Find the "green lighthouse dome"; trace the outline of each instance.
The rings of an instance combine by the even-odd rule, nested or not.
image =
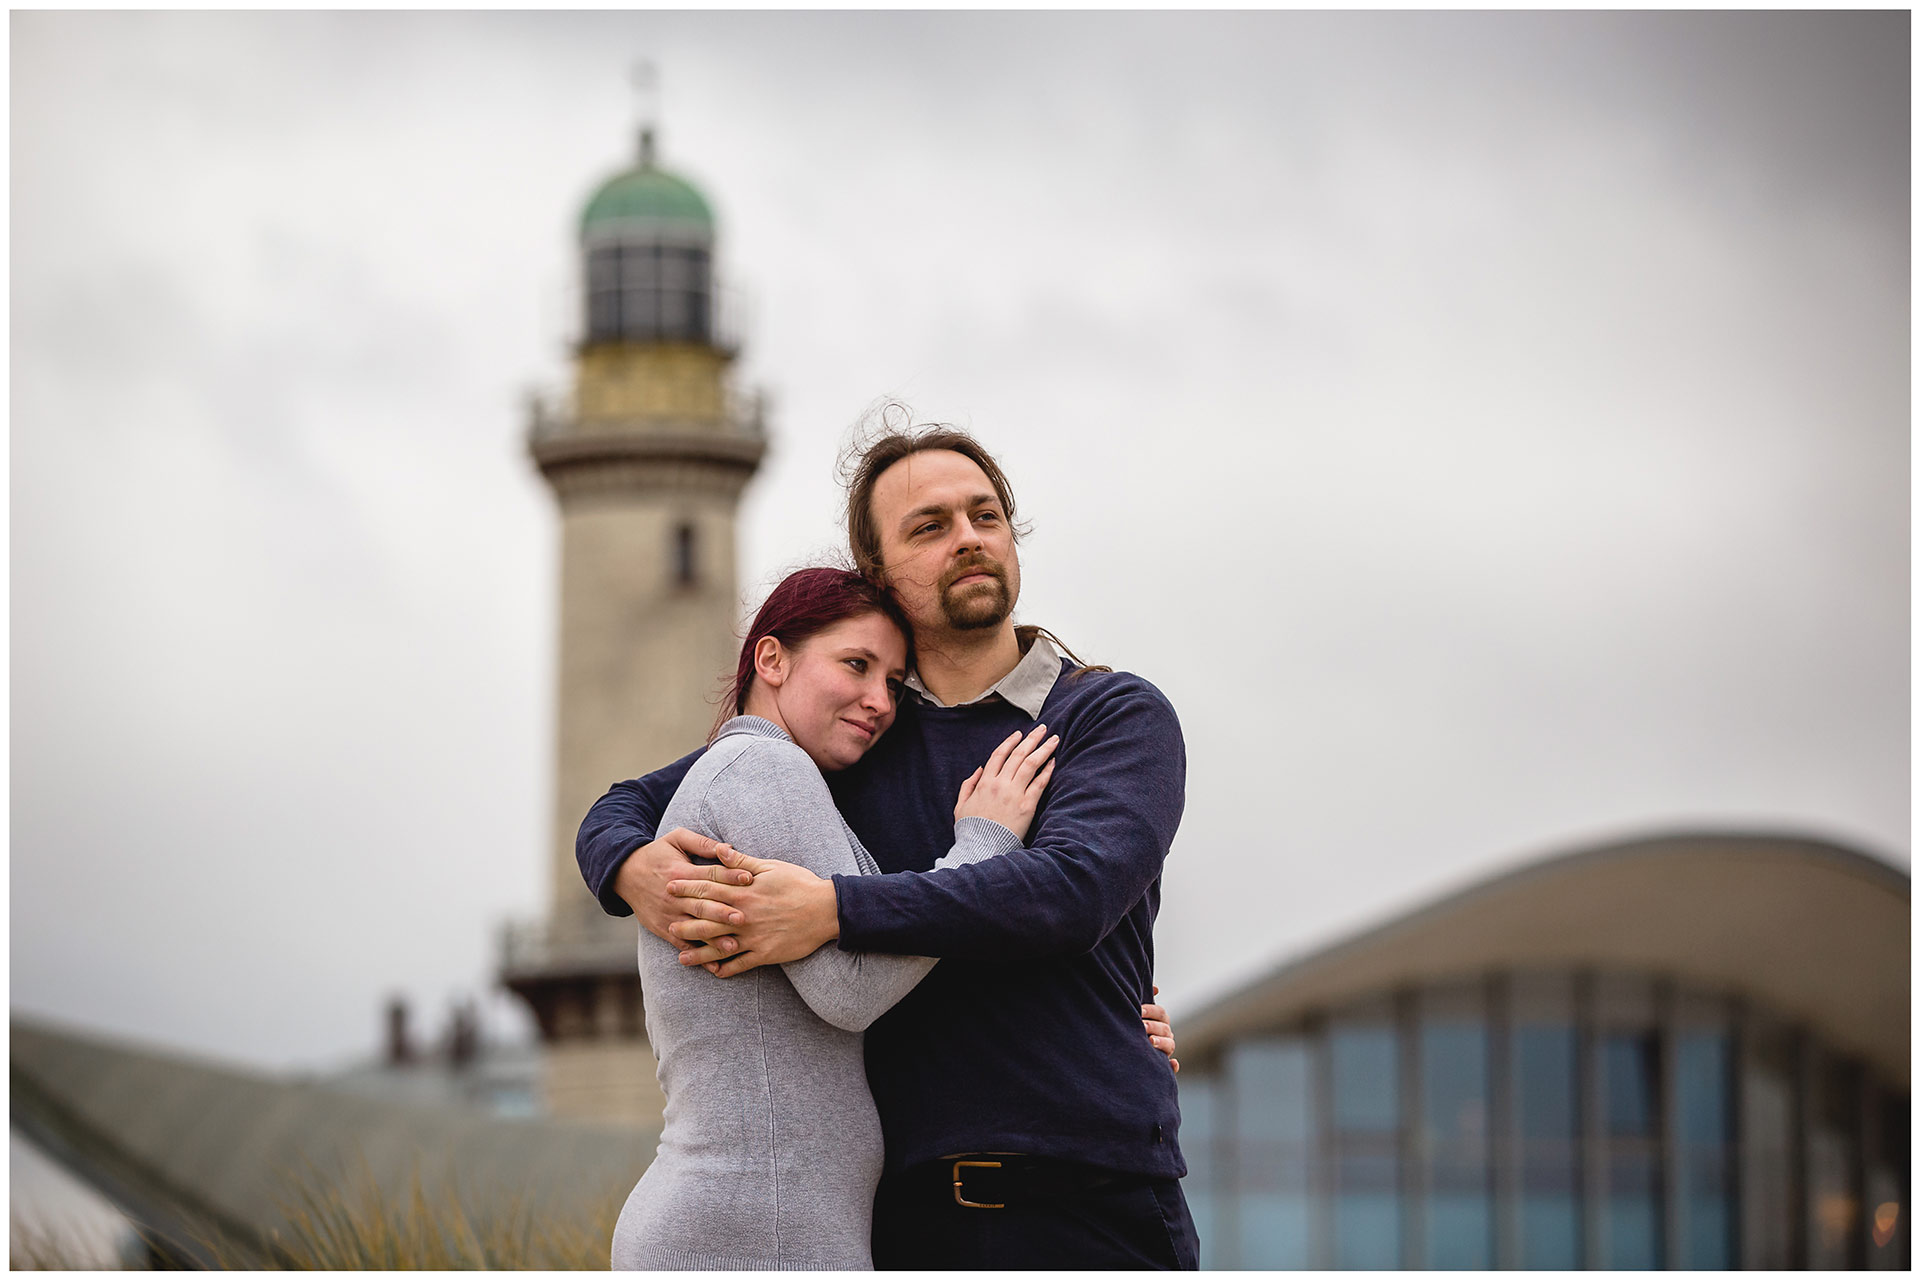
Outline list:
[[[642,132],[639,164],[603,182],[588,202],[580,218],[580,236],[583,243],[613,238],[664,236],[710,243],[714,227],[713,215],[703,195],[687,181],[656,166],[651,131]]]

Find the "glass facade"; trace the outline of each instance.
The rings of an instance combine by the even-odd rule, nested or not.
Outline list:
[[[1398,1032],[1388,1013],[1336,1021],[1327,1033],[1332,1125],[1333,1262],[1335,1267],[1376,1270],[1400,1267],[1401,1211],[1398,1140],[1402,1116]]]
[[[1608,1031],[1599,1038],[1604,1176],[1599,1266],[1613,1270],[1645,1270],[1659,1267],[1663,1256],[1661,1239],[1660,1080],[1659,1042],[1653,1032]]]
[[[1222,1094],[1232,1101],[1231,1127],[1219,1130],[1212,1151],[1228,1155],[1223,1167],[1229,1175],[1214,1198],[1212,1216],[1220,1226],[1222,1249],[1209,1251],[1218,1267],[1304,1268],[1312,1265],[1310,1216],[1312,1167],[1319,1145],[1319,1112],[1308,1040],[1298,1036],[1254,1039],[1239,1043],[1227,1052]],[[1216,1108],[1215,1117],[1224,1120],[1223,1110]],[[1182,1086],[1183,1119],[1186,1091]]]
[[[1513,1101],[1511,1117],[1518,1156],[1517,1242],[1511,1253],[1521,1268],[1563,1270],[1579,1267],[1582,1256],[1579,1209],[1577,1036],[1570,1021],[1532,1021],[1515,1025],[1508,1034],[1513,1049],[1510,1072]]]
[[[1829,1052],[1764,1013],[1644,975],[1511,974],[1389,995],[1310,1017],[1293,1026],[1231,1040],[1208,1062],[1189,1061],[1180,1079],[1188,1190],[1207,1268],[1605,1269],[1907,1266],[1907,1097],[1876,1084],[1862,1064]]]
[[[1179,1096],[1181,1118],[1180,1141],[1183,1152],[1199,1154],[1199,1159],[1189,1159],[1189,1172],[1181,1186],[1200,1241],[1199,1263],[1203,1269],[1217,1267],[1217,1242],[1221,1226],[1215,1208],[1214,1184],[1218,1163],[1209,1158],[1220,1131],[1217,1105],[1221,1094],[1216,1077],[1196,1077],[1190,1085],[1180,1085]]]
[[[1829,1061],[1818,1061],[1811,1072],[1807,1164],[1810,1221],[1809,1266],[1819,1269],[1846,1269],[1854,1266],[1853,1249],[1860,1227],[1862,1193],[1854,1186],[1853,1173],[1858,1160],[1857,1079],[1847,1066]]]
[[[1733,1168],[1734,1130],[1731,1111],[1734,1080],[1731,1037],[1724,1031],[1685,1028],[1674,1037],[1674,1089],[1676,1124],[1676,1149],[1674,1162],[1676,1229],[1686,1248],[1679,1265],[1691,1270],[1725,1270],[1732,1267],[1735,1256],[1732,1232],[1735,1219]]]
[[[1741,1095],[1741,1166],[1743,1178],[1742,1266],[1775,1270],[1790,1267],[1800,1238],[1795,1210],[1799,1197],[1795,1186],[1794,1045],[1781,1029],[1757,1025],[1749,1032]]]
[[[1434,1269],[1484,1269],[1491,1266],[1493,1254],[1489,1028],[1483,1013],[1468,1000],[1445,1002],[1435,1000],[1420,1011],[1417,1054],[1419,1115],[1417,1165],[1420,1217],[1416,1266]]]

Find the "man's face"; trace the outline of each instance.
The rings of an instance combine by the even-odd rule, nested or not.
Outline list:
[[[871,497],[872,515],[880,537],[882,566],[898,600],[916,629],[968,631],[998,628],[1009,617],[1019,594],[1019,568],[1010,525],[989,478],[975,462],[950,450],[926,450],[897,461],[877,478]]]

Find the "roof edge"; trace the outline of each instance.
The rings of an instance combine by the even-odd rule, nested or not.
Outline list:
[[[1358,952],[1390,944],[1397,935],[1413,930],[1479,900],[1588,864],[1671,852],[1766,848],[1775,853],[1832,865],[1834,871],[1868,882],[1911,902],[1911,874],[1880,857],[1812,834],[1780,831],[1677,829],[1614,840],[1598,846],[1559,847],[1561,852],[1523,860],[1489,876],[1482,876],[1410,910],[1400,911],[1318,947],[1296,952],[1243,982],[1182,1021],[1190,1039],[1211,1043],[1216,1029],[1232,1025],[1242,1009],[1279,984],[1336,963]]]

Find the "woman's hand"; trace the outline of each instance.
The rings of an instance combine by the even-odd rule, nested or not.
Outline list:
[[[1002,824],[1023,841],[1054,767],[1051,758],[1060,741],[1057,735],[1041,741],[1047,730],[1043,723],[1025,735],[1015,733],[997,747],[986,764],[962,783],[954,814],[956,822],[963,817],[983,817]]]

